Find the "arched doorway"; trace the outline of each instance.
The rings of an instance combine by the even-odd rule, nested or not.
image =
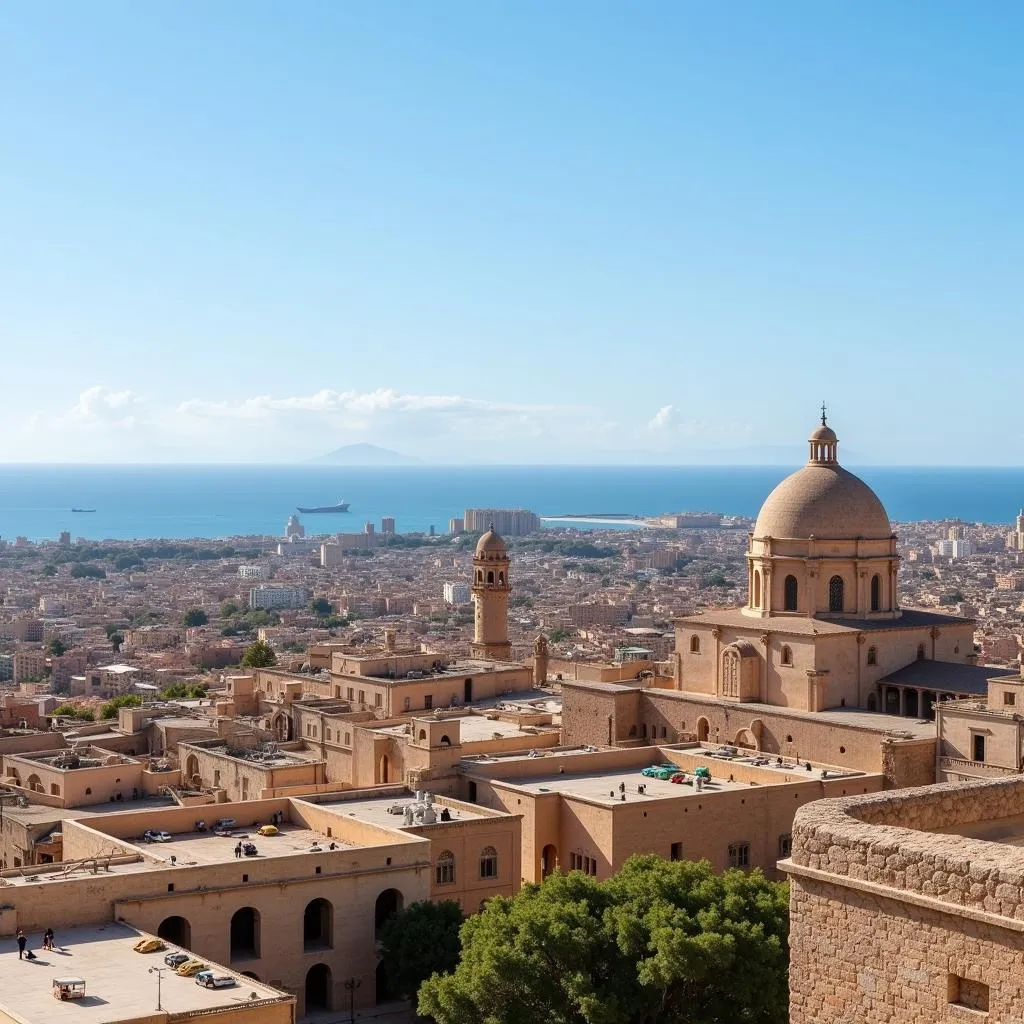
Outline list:
[[[179,916],[171,916],[163,920],[156,931],[158,937],[187,950],[191,950],[191,932],[190,923],[186,918]]]
[[[307,1013],[311,1011],[332,1009],[332,982],[331,969],[325,964],[319,963],[312,966],[307,973],[305,984],[305,1009]]]
[[[382,891],[378,896],[375,905],[375,936],[379,938],[383,928],[392,917],[403,909],[404,901],[401,892],[393,888]]]
[[[541,862],[542,878],[545,878],[558,870],[557,855],[557,847],[553,844],[549,844],[544,846],[542,853]]]
[[[382,784],[389,783],[390,765],[388,754],[384,754],[380,759],[379,770],[379,777],[378,782]]]
[[[290,738],[290,721],[287,715],[279,713],[274,719],[272,728],[275,736],[278,742],[287,742]]]
[[[197,758],[194,754],[190,754],[186,759],[185,766],[185,781],[190,782],[194,777],[199,775],[199,763]]]
[[[329,948],[333,945],[333,905],[327,900],[320,897],[309,902],[305,908],[303,926],[304,949],[308,951],[316,949]]]
[[[709,739],[710,727],[709,721],[706,718],[702,717],[698,719],[697,728],[697,737],[699,742],[705,742]]]
[[[252,907],[242,907],[232,916],[230,928],[230,954],[232,960],[252,958],[258,958],[260,954],[260,913]]]
[[[749,729],[740,729],[736,735],[734,743],[736,747],[753,750],[757,750],[757,743],[755,738]]]

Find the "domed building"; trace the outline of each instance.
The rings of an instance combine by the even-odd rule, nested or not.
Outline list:
[[[899,607],[897,541],[884,506],[869,486],[838,463],[838,438],[823,414],[821,424],[810,434],[808,463],[782,481],[766,498],[747,542],[748,600],[742,608],[710,611],[676,620],[676,679],[679,690],[735,702],[754,702],[807,711],[846,707],[928,718],[935,700],[983,691],[989,671],[973,666],[973,620]]]

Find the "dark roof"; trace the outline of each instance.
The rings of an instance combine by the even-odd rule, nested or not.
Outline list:
[[[930,690],[941,690],[969,695],[986,695],[988,679],[1018,675],[1014,670],[922,659],[916,661],[885,676],[879,682],[919,687]]]

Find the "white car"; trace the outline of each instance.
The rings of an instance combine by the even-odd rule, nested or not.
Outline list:
[[[150,842],[164,843],[172,841],[172,837],[170,833],[162,830],[146,830],[143,834],[143,841]]]
[[[233,976],[227,975],[219,975],[209,969],[198,973],[195,977],[195,983],[208,989],[226,988],[235,986],[237,982]]]

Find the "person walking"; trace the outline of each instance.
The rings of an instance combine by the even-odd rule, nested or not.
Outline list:
[[[52,928],[47,928],[44,934],[43,941],[43,949],[45,950],[54,951],[54,933]]]
[[[242,856],[242,844],[240,840],[236,846],[234,850],[235,855],[236,859],[240,859]]]
[[[19,950],[19,959],[24,959],[26,950],[27,940],[23,931],[19,928],[17,932],[17,942]]]

